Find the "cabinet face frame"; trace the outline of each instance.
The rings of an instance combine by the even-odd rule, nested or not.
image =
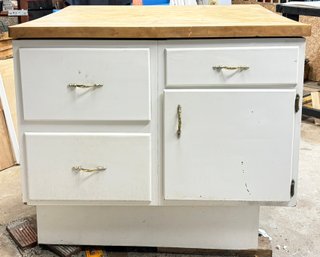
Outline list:
[[[230,47],[249,46],[298,46],[299,50],[298,65],[298,81],[296,85],[284,85],[286,89],[295,87],[298,94],[302,95],[305,40],[304,38],[254,38],[250,39],[218,39],[180,40],[120,40],[14,40],[14,52],[16,57],[19,47],[37,48],[58,47],[85,47],[89,48],[94,47],[135,47],[140,48],[150,47],[151,80],[151,91],[150,95],[151,103],[151,121],[149,124],[144,122],[121,123],[113,122],[99,123],[101,122],[57,122],[25,121],[21,115],[23,112],[23,105],[20,91],[21,90],[19,58],[15,58],[15,62],[18,111],[18,121],[20,126],[19,139],[21,146],[21,164],[23,168],[25,160],[25,151],[23,141],[23,132],[123,132],[151,133],[152,153],[152,200],[150,205],[157,206],[161,205],[210,206],[232,205],[232,206],[253,204],[260,205],[275,205],[292,206],[296,205],[299,147],[301,108],[301,99],[300,102],[300,109],[297,114],[295,122],[293,162],[292,167],[293,171],[292,176],[295,180],[295,194],[290,202],[246,202],[188,201],[165,201],[163,184],[164,180],[163,173],[163,146],[162,142],[163,134],[163,91],[165,87],[165,60],[164,51],[168,48]],[[23,201],[28,202],[26,186],[23,183]],[[276,88],[276,85],[264,85],[258,87],[262,89]],[[34,202],[31,204],[61,204],[61,202],[57,201],[48,203]],[[92,204],[111,205],[117,205],[117,203],[111,203],[92,202]],[[25,181],[27,176],[25,169],[22,173],[22,180]],[[233,84],[226,87],[214,87],[217,88],[234,88]],[[245,85],[244,88],[252,88],[252,86]],[[76,204],[86,204],[83,201]]]
[[[167,84],[166,79],[166,61],[165,52],[168,50],[185,48],[196,49],[202,48],[255,47],[298,47],[297,72],[297,84],[282,84],[280,88],[286,89],[295,88],[298,95],[302,96],[303,92],[303,79],[304,67],[305,45],[305,38],[262,38],[258,39],[237,39],[195,40],[181,40],[159,41],[158,48],[158,66],[164,69],[158,68],[163,72],[158,75],[158,90],[164,90]],[[275,202],[262,201],[258,202],[252,201],[251,204],[274,206],[295,206],[297,201],[297,193],[299,158],[300,133],[302,100],[300,96],[299,105],[299,111],[295,114],[293,142],[292,173],[292,178],[295,182],[294,189],[294,195],[290,199],[290,201]],[[272,84],[254,85],[246,84],[241,87],[238,85],[228,84],[230,85],[201,86],[196,85],[188,86],[170,86],[170,89],[237,89],[270,89],[279,88],[278,84]],[[228,202],[224,201],[201,201],[187,200],[182,202],[174,200],[164,200],[164,204],[169,205],[246,205],[251,203],[232,201]],[[163,139],[164,133],[164,129],[162,125],[159,137]],[[161,169],[164,171],[163,159],[162,158]],[[162,144],[162,156],[164,155],[164,147]],[[162,193],[164,196],[164,186],[162,188]],[[163,185],[164,185],[164,177],[162,177]],[[161,118],[164,119],[164,115],[162,114]],[[164,107],[162,105],[158,108]],[[164,101],[162,98],[162,104]],[[163,145],[163,140],[161,142]]]
[[[15,56],[14,61],[15,70],[16,94],[18,113],[19,133],[18,135],[21,148],[22,188],[23,202],[33,205],[87,205],[140,206],[147,204],[144,202],[134,201],[130,202],[126,201],[62,201],[58,200],[46,201],[35,200],[31,201],[28,196],[28,188],[26,182],[28,179],[28,171],[22,167],[27,167],[27,157],[24,133],[28,132],[39,133],[146,133],[151,134],[151,201],[147,203],[150,205],[160,205],[158,172],[157,165],[157,133],[153,132],[157,130],[156,116],[158,116],[157,111],[157,94],[156,85],[157,83],[155,74],[157,74],[157,50],[156,41],[132,40],[15,40],[13,43]],[[124,120],[116,121],[99,121],[95,120],[91,121],[73,121],[67,120],[63,121],[39,120],[24,120],[23,113],[22,88],[21,84],[19,52],[20,48],[40,49],[45,48],[54,48],[73,49],[71,48],[104,49],[108,48],[117,49],[126,49],[130,48],[139,49],[149,49],[150,80],[149,105],[151,121],[143,120],[136,120],[128,121]]]

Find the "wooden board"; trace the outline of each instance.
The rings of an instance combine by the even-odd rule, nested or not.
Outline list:
[[[0,60],[0,74],[2,77],[3,82],[5,91],[9,106],[11,115],[15,129],[15,130],[17,134],[17,119],[16,104],[15,85],[14,80],[14,76],[13,59],[12,58],[4,60]]]
[[[14,155],[13,155],[10,138],[9,135],[6,123],[4,112],[0,100],[0,171],[9,167],[13,166],[15,163]]]
[[[304,96],[303,99],[303,105],[308,107],[312,108],[312,100],[311,95],[307,95],[309,96]]]
[[[240,37],[292,37],[309,36],[311,31],[311,26],[307,25],[290,20],[274,13],[258,5],[237,5],[233,6],[172,6],[170,7],[156,6],[69,6],[61,11],[36,20],[10,27],[9,29],[10,37],[17,39],[18,38],[218,38],[225,37],[229,38]]]
[[[311,92],[312,103],[312,107],[315,109],[318,109],[319,111],[320,107],[320,92]],[[316,125],[320,125],[320,119],[316,119],[316,117],[314,120]]]
[[[8,33],[3,33],[1,34],[0,35],[0,60],[2,60],[6,59],[11,58],[13,54],[12,43],[12,39],[8,37]]]
[[[18,143],[16,135],[17,126],[16,119],[15,90],[13,70],[13,59],[8,59],[6,60],[0,60],[0,99],[4,116],[3,117],[3,124],[5,124],[5,130],[3,126],[3,131],[6,131],[5,134],[8,135],[9,141],[11,145],[11,155],[13,155],[14,163],[15,164],[19,163],[19,150]],[[2,151],[0,151],[0,159],[1,155]]]
[[[220,257],[225,256],[232,257],[272,257],[272,250],[271,243],[269,239],[264,237],[259,237],[258,242],[258,249],[237,250],[215,249],[207,249],[185,248],[174,248],[160,247],[156,248],[140,247],[105,247],[109,257],[128,257],[130,252],[135,252],[135,256],[139,256],[139,253],[144,254],[147,252],[152,253],[158,253],[157,256],[174,256],[178,255],[182,256],[199,255],[211,256]]]

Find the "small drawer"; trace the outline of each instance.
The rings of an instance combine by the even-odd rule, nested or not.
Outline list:
[[[237,47],[215,48],[170,48],[166,49],[166,87],[205,87],[227,85],[248,85],[271,84],[297,84],[297,67],[299,48],[292,46],[278,47]]]
[[[146,121],[150,120],[150,55],[149,48],[27,48],[19,49],[24,120],[76,120],[83,121],[87,120],[104,121],[108,120],[115,121]]]
[[[151,181],[150,134],[120,134],[98,133],[25,133],[27,180],[28,199],[31,201],[130,201],[140,201],[147,202],[151,201]]]

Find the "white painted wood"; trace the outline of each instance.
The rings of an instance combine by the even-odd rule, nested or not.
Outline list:
[[[237,207],[136,207],[68,206],[38,206],[37,210],[38,228],[38,243],[45,244],[69,244],[140,246],[173,247],[226,249],[252,249],[257,247],[259,216],[259,206]]]
[[[298,187],[299,179],[298,181],[299,163],[300,142],[301,132],[301,125],[302,111],[302,107],[304,79],[305,54],[305,49],[306,45],[304,41],[302,44],[299,44],[299,50],[298,69],[297,76],[298,80],[297,87],[297,94],[300,94],[299,110],[296,114],[296,118],[294,122],[294,134],[293,147],[292,170],[292,178],[295,182],[295,192],[294,196],[290,199],[290,202],[286,205],[292,207],[296,206],[297,202],[298,191]]]
[[[294,103],[296,93],[295,89],[271,89],[267,90],[251,89],[223,89],[219,90],[167,90],[165,94],[165,104],[164,119],[165,129],[164,133],[165,177],[165,200],[211,200],[226,201],[230,200],[243,201],[290,201],[290,184],[292,172],[293,137],[295,120]],[[177,137],[177,105],[182,106],[182,129],[181,138]]]
[[[158,107],[153,107],[152,112],[153,122],[152,130],[153,146],[157,143],[159,148],[153,147],[153,151],[158,152],[158,157],[151,162],[158,164],[153,166],[153,184],[152,205],[198,205],[245,205],[252,204],[252,202],[226,201],[176,201],[164,202],[162,198],[163,194],[162,155],[162,110],[162,103],[161,99],[165,75],[164,66],[164,49],[171,48],[189,48],[232,47],[236,46],[243,47],[249,46],[254,47],[280,47],[284,45],[292,47],[299,47],[299,72],[298,76],[300,80],[297,86],[298,91],[302,90],[301,72],[303,72],[304,38],[262,38],[260,39],[228,39],[206,40],[187,40],[147,41],[134,41],[126,40],[120,41],[108,40],[24,40],[14,41],[15,49],[15,63],[19,62],[18,52],[19,48],[60,48],[62,47],[66,49],[75,48],[88,48],[103,49],[107,47],[114,48],[152,48],[151,54],[158,49],[158,56],[151,55],[151,62],[153,64],[153,72],[157,71],[157,76],[151,76],[159,81],[157,93],[159,97],[152,97],[158,101]],[[137,133],[149,132],[151,128],[149,123],[129,122],[103,122],[89,121],[75,122],[69,121],[64,123],[40,121],[34,121],[30,122],[26,121],[19,114],[20,131],[57,132],[109,132],[113,133],[130,131]],[[297,183],[298,161],[299,127],[300,121],[296,118],[296,122],[294,145],[294,168],[293,177]],[[16,75],[18,105],[20,105],[18,114],[22,113],[22,105],[21,88],[19,72],[21,66],[15,65]],[[287,205],[287,202],[265,202],[258,202],[262,205]],[[274,88],[279,87],[279,85],[259,85],[259,88]],[[66,201],[50,201],[50,204],[62,204]],[[88,204],[79,200],[75,203],[69,201],[68,204]],[[95,204],[108,204],[107,202],[95,201]],[[290,201],[290,205],[295,205],[295,197]],[[232,86],[224,85],[219,85],[220,88],[225,87],[232,88]],[[22,169],[22,175],[25,177],[26,170]],[[32,204],[36,203],[39,204],[42,202],[32,201]],[[152,88],[156,88],[156,84],[151,84]],[[155,140],[155,130],[158,135]],[[154,65],[156,60],[159,65]],[[109,204],[121,204],[119,202]],[[21,155],[23,161],[24,155]],[[25,195],[23,200],[26,201]],[[301,115],[300,111],[297,115]],[[28,194],[24,191],[24,195]],[[154,119],[158,116],[157,120]]]
[[[297,84],[298,59],[299,49],[297,46],[284,46],[271,47],[263,46],[259,47],[247,46],[240,47],[236,45],[229,47],[214,47],[208,48],[204,47],[184,48],[167,48],[165,52],[166,54],[166,84],[168,88],[173,87],[205,87],[227,85],[236,85],[241,88],[245,85],[257,86],[263,84]],[[220,66],[238,67],[239,66],[248,67],[249,69],[244,71],[223,69],[220,71],[212,69]]]
[[[242,201],[229,199],[211,200],[198,199],[190,200],[165,200],[163,158],[165,153],[163,146],[163,91],[166,86],[166,49],[189,49],[194,50],[218,48],[283,48],[298,49],[297,70],[296,77],[292,77],[292,83],[284,82],[278,72],[274,76],[274,84],[262,82],[263,74],[257,83],[232,84],[224,83],[213,85],[174,85],[169,88],[182,88],[181,93],[190,88],[200,89],[213,86],[220,89],[260,89],[264,91],[274,90],[278,88],[295,90],[302,94],[302,86],[305,38],[254,38],[252,39],[217,39],[145,41],[141,40],[18,40],[14,44],[18,113],[20,127],[21,157],[24,198],[30,204],[36,204],[38,212],[38,235],[41,243],[64,243],[101,244],[155,246],[222,248],[228,249],[241,248],[251,239],[256,241],[258,222],[258,205],[295,205],[296,195],[289,201],[271,201],[273,185],[268,188],[268,200],[258,201],[251,199]],[[117,49],[149,50],[150,106],[150,121],[144,120],[69,119],[59,120],[45,117],[27,121],[23,115],[25,106],[22,95],[25,86],[21,81],[20,70],[26,67],[20,65],[19,51],[23,49],[38,50],[96,50]],[[33,153],[26,148],[25,133],[36,134],[89,134],[99,133],[106,134],[148,134],[151,141],[150,197],[146,200],[76,200],[60,195],[60,199],[42,200],[38,199],[29,199],[28,182],[33,174],[27,168],[29,155]],[[301,111],[298,111],[292,123],[294,127],[292,163],[292,178],[296,180],[297,186],[299,137]],[[227,125],[238,120],[233,112],[228,119],[224,117],[215,123],[220,125],[227,121]],[[278,108],[274,113],[285,111],[288,106],[276,101]],[[237,112],[237,102],[227,101]],[[263,107],[274,110],[272,102]],[[265,64],[267,73],[272,64]],[[242,122],[236,131],[242,132]],[[182,76],[187,77],[194,67]],[[147,218],[145,223],[141,222],[140,217]],[[121,97],[127,91],[121,90]],[[194,151],[192,156],[197,156],[198,152]],[[277,161],[276,151],[273,160]],[[244,148],[247,153],[251,149]],[[192,98],[188,103],[194,103]],[[259,154],[253,152],[253,157]],[[34,161],[38,166],[38,159]],[[50,63],[46,58],[45,63]],[[223,113],[223,108],[218,107]],[[59,181],[55,177],[53,181]],[[50,182],[45,186],[51,186]],[[64,191],[64,195],[70,195]]]
[[[22,48],[30,48],[34,49],[45,48],[61,48],[65,49],[74,48],[93,48],[98,49],[113,48],[119,48],[150,49],[150,66],[152,75],[157,73],[157,52],[156,41],[132,40],[120,40],[122,41],[109,40],[20,40],[13,41],[14,49],[14,56],[16,92],[17,101],[19,130],[19,139],[21,146],[21,173],[23,197],[23,201],[32,204],[67,204],[80,204],[87,205],[88,201],[78,201],[74,202],[65,200],[59,201],[53,200],[42,202],[28,199],[27,190],[24,183],[28,176],[26,168],[24,146],[24,131],[41,132],[97,132],[120,133],[125,133],[129,132],[136,133],[150,133],[150,131],[157,131],[158,124],[156,120],[148,121],[75,121],[54,122],[44,120],[34,121],[26,121],[23,117],[22,90],[21,80],[19,50]],[[152,205],[159,205],[160,200],[159,187],[159,183],[158,165],[152,165]],[[153,148],[151,149],[152,153],[152,163],[157,163],[157,155],[158,151],[156,146],[158,138],[157,133],[152,133],[151,137]],[[90,205],[94,204],[107,205],[117,204],[128,205],[128,202],[101,201],[89,201]],[[150,76],[150,87],[156,88],[157,76]],[[157,117],[158,108],[154,107],[151,110],[151,116]],[[151,91],[152,99],[157,99],[157,90]],[[137,202],[129,202],[130,206]],[[157,104],[154,100],[153,105]]]
[[[98,120],[150,120],[150,98],[149,94],[150,80],[150,54],[148,48],[139,49],[131,48],[107,48],[103,49],[87,48],[43,48],[39,49],[31,48],[20,48],[19,53],[21,72],[21,77],[24,119],[29,120]],[[103,87],[92,89],[85,89],[81,88],[73,89],[68,87],[68,83],[89,84],[102,84]]]
[[[2,105],[7,126],[10,140],[16,164],[20,164],[20,159],[19,146],[15,129],[14,127],[12,118],[7,98],[2,78],[0,73],[0,102]]]
[[[196,49],[200,48],[235,47],[284,47],[282,46],[298,47],[299,51],[298,62],[297,81],[297,85],[281,85],[281,87],[295,87],[298,94],[302,95],[303,87],[304,60],[305,54],[305,38],[256,38],[254,39],[233,39],[205,40],[201,39],[197,40],[181,40],[159,41],[158,46],[158,63],[159,71],[158,75],[159,85],[159,89],[165,88],[166,84],[165,78],[166,74],[164,69],[166,61],[164,57],[166,49],[187,48]],[[295,181],[295,195],[291,198],[289,202],[281,202],[265,201],[261,202],[229,201],[204,201],[206,200],[198,201],[165,201],[164,204],[176,205],[234,205],[246,205],[252,203],[262,205],[295,206],[297,202],[298,186],[299,154],[300,134],[301,114],[302,100],[300,100],[300,109],[296,115],[294,123],[293,155],[292,162],[292,177]],[[280,84],[270,84],[248,85],[247,84],[242,86],[242,88],[252,88],[257,87],[263,89],[280,87]],[[238,88],[238,85],[232,85],[223,84],[219,85],[216,85],[215,88]],[[196,88],[201,88],[197,85],[189,87]],[[160,134],[162,138],[162,132]]]
[[[149,134],[132,134],[80,133],[25,133],[25,137],[27,157],[27,165],[28,175],[27,179],[28,195],[30,200],[88,200],[131,201],[145,201],[149,202],[151,199],[151,168],[150,155],[151,147]],[[102,165],[107,170],[96,172],[79,172],[72,169],[75,166],[81,166],[85,168],[94,168]]]

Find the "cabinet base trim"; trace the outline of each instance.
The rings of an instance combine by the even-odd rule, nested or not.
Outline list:
[[[258,244],[259,206],[235,207],[146,207],[119,207],[97,206],[37,206],[38,240],[39,244],[60,244],[71,245],[75,244],[86,245],[132,246],[175,247],[217,249],[252,249],[257,248]]]

